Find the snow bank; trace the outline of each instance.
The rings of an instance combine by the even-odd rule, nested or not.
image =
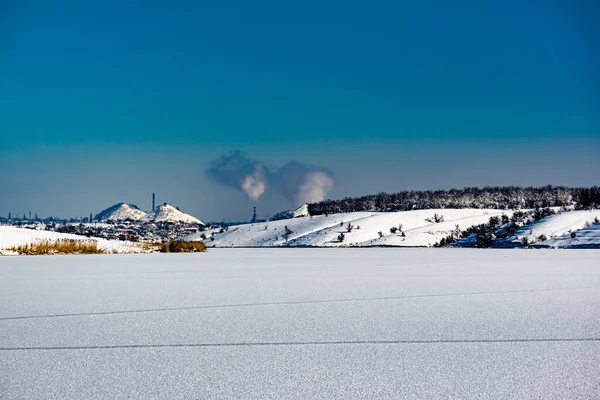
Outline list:
[[[89,238],[77,235],[61,233],[49,231],[28,229],[6,226],[0,226],[0,255],[13,255],[14,253],[5,249],[12,247],[29,244],[42,240],[57,240],[61,239],[84,240],[96,240],[99,250],[111,253],[137,253],[142,252],[142,247],[138,244],[131,242],[102,239],[100,238]]]

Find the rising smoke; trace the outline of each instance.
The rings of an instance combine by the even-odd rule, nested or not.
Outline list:
[[[320,168],[304,165],[298,162],[292,161],[285,165],[275,173],[272,180],[276,188],[289,200],[296,205],[307,203],[322,201],[333,186],[334,182],[332,175],[327,169]]]
[[[255,165],[254,169],[251,174],[245,176],[242,181],[241,186],[242,190],[245,191],[250,199],[255,201],[266,191],[267,187],[267,175],[266,168],[260,163]]]
[[[335,181],[330,171],[326,169],[302,164],[295,161],[289,162],[275,172],[270,172],[263,162],[247,158],[241,151],[236,151],[228,155],[224,155],[211,162],[206,172],[214,180],[226,186],[245,192],[250,200],[257,201],[269,187],[276,190],[296,206],[306,203],[322,201],[333,187]]]
[[[296,194],[295,197],[297,204],[312,203],[324,200],[328,192],[333,188],[334,180],[330,174],[323,170],[319,170],[317,171],[310,171],[304,176]]]
[[[257,200],[266,190],[268,186],[268,172],[265,166],[261,163],[257,161],[249,159],[240,151],[236,151],[228,155],[224,155],[211,162],[206,172],[211,178],[224,185],[235,188],[246,193],[251,200]]]

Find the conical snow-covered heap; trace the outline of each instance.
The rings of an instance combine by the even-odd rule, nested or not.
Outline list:
[[[164,222],[179,222],[192,223],[203,224],[200,220],[188,214],[184,213],[175,207],[165,202],[163,205],[157,207],[154,211],[147,214],[144,219],[147,221]]]
[[[139,209],[136,205],[125,203],[118,203],[102,211],[95,216],[94,220],[98,221],[111,220],[125,220],[129,219],[138,221],[144,219],[147,215],[147,213]]]

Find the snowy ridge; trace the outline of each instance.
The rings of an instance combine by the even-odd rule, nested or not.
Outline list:
[[[135,220],[141,220],[145,218],[147,214],[143,211],[139,209],[136,205],[125,203],[118,203],[102,211],[95,216],[94,220],[100,221],[113,220],[124,220],[128,219]]]
[[[310,216],[310,213],[308,209],[308,204],[304,204],[295,210],[287,210],[274,214],[271,218],[272,221],[282,220],[307,216]]]
[[[292,212],[292,217],[295,218],[307,216],[311,215],[310,214],[308,210],[308,204],[304,204],[297,209],[293,211]]]
[[[186,214],[169,204],[165,203],[162,205],[157,207],[154,212],[151,212],[146,215],[144,219],[147,221],[166,222],[179,222],[192,223],[203,224],[200,220],[188,214]]]

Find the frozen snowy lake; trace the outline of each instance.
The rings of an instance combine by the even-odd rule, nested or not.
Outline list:
[[[125,255],[0,258],[0,399],[96,399],[119,398],[160,399],[388,399],[501,398],[600,399],[600,250],[370,249],[212,249],[206,254],[174,255]]]

